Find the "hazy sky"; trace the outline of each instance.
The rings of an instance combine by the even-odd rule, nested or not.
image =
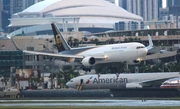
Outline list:
[[[166,0],[163,0],[163,8],[166,7]]]

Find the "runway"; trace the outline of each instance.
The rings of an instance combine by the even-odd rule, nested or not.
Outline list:
[[[144,100],[146,101],[140,100],[107,100],[109,99],[103,100],[98,99],[94,100],[0,100],[0,106],[5,106],[9,107],[18,106],[50,106],[164,106],[180,106],[180,100]]]

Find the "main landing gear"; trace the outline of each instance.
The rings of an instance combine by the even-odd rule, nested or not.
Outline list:
[[[82,70],[86,72],[91,72],[91,68],[89,67],[87,67],[83,66]]]

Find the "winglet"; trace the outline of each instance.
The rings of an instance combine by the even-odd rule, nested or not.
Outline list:
[[[150,35],[148,34],[149,45],[146,47],[148,51],[149,50],[153,48],[153,43]]]
[[[58,52],[60,52],[66,50],[70,50],[71,48],[68,44],[59,30],[56,24],[55,23],[51,23],[53,34],[54,32],[54,36],[57,48],[58,48]]]

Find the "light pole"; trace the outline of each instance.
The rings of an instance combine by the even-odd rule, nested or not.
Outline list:
[[[43,79],[42,77],[43,83],[43,90],[45,88],[44,85],[44,71],[45,73],[46,64],[43,64],[43,69],[44,67],[43,72]]]
[[[5,81],[3,77],[2,81],[3,79],[2,83],[3,83],[4,90],[5,88]],[[4,74],[4,70],[1,70],[1,73]],[[2,76],[3,76],[3,75],[2,74]]]
[[[98,91],[100,88],[100,78],[99,80],[100,74],[98,72]]]
[[[117,89],[119,88],[118,83],[118,79],[119,75],[120,74],[116,73],[116,77]]]

